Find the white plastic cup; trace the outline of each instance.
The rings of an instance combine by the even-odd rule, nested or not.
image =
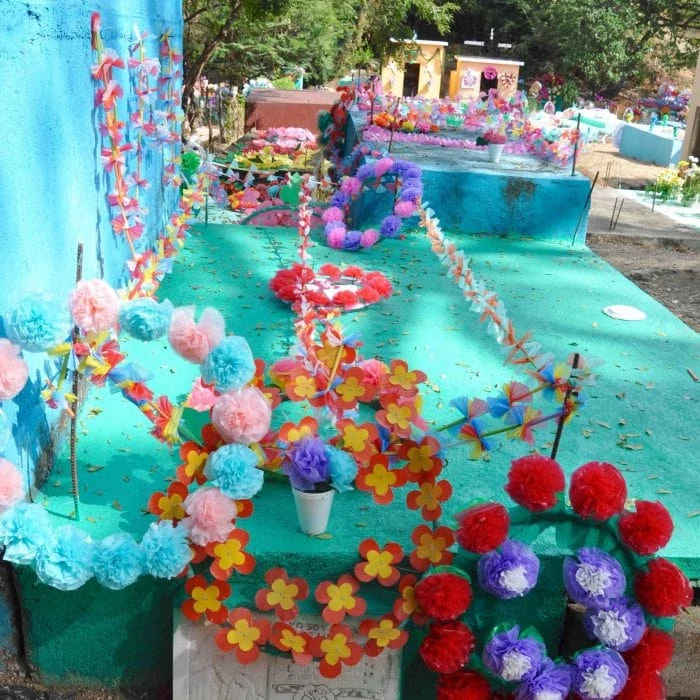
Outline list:
[[[320,493],[312,493],[300,491],[293,488],[293,491],[297,512],[300,529],[307,535],[317,535],[325,532],[328,524],[332,504],[335,491],[331,489],[328,491]]]
[[[488,145],[489,161],[493,163],[499,163],[505,144],[489,143]]]

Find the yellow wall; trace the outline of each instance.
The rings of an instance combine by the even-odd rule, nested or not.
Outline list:
[[[700,145],[700,54],[699,52],[696,68],[694,83],[690,100],[687,118],[686,132],[681,155],[681,159],[686,159],[691,155],[699,156],[700,152],[699,143]]]
[[[471,99],[478,98],[482,71],[489,65],[493,66],[498,72],[499,76],[498,91],[504,97],[509,98],[517,89],[517,83],[520,66],[509,63],[499,63],[496,59],[487,63],[480,61],[461,60],[457,58],[456,79],[451,77],[449,97],[454,100]],[[475,85],[470,88],[461,88],[463,78],[469,70],[473,71],[476,75]],[[514,78],[509,85],[502,81],[500,76],[504,74],[512,74]]]
[[[404,73],[403,68],[404,63],[418,63],[420,67],[418,87],[418,96],[427,99],[439,98],[444,60],[444,46],[426,45],[418,40],[415,44],[417,51],[415,58],[411,55],[414,46],[407,46],[408,55],[403,60],[399,59],[399,63],[394,59],[390,59],[388,63],[383,69],[381,75],[381,81],[384,92],[399,96],[403,94]]]

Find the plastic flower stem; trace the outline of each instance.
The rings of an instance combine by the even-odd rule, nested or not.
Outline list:
[[[457,426],[467,421],[469,419],[466,417],[462,417],[451,422],[436,429],[439,432],[445,431]]]
[[[551,458],[555,460],[557,453],[562,434],[566,416],[568,413],[565,408],[572,392],[574,390],[571,385],[567,390],[563,401],[564,413],[560,419],[558,424],[554,442],[552,449]],[[580,356],[578,352],[574,354],[572,369],[575,371],[578,367]]]
[[[74,516],[76,520],[80,520],[79,501],[79,489],[77,465],[77,426],[78,404],[79,376],[78,370],[74,369],[72,379],[72,391],[74,398],[73,414],[71,418],[70,433],[70,457],[72,488],[72,492],[74,507]],[[76,270],[76,284],[81,281],[83,262],[83,243],[78,243],[77,251]],[[72,341],[73,347],[77,343],[79,335],[78,327],[74,325],[72,333]]]

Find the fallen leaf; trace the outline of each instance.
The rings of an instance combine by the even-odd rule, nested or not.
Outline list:
[[[96,519],[90,516],[87,516],[86,519],[87,521],[92,523],[96,523],[97,521]]]
[[[602,421],[596,420],[595,422],[600,426],[605,428],[609,429],[612,427],[607,423]]]
[[[316,535],[312,536],[318,539],[321,539],[326,540],[334,538],[331,534],[327,533],[323,533]]]
[[[100,465],[90,465],[86,468],[88,472],[96,472],[102,470],[104,467]]]
[[[115,499],[112,503],[112,507],[117,510],[121,511],[122,509],[122,507],[119,501]]]
[[[672,491],[667,489],[659,489],[655,492],[658,494],[672,494]]]

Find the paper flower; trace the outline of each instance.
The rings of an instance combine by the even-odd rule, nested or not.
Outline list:
[[[563,575],[566,591],[573,600],[588,607],[606,606],[610,601],[623,595],[626,587],[626,578],[618,561],[602,550],[595,548],[582,548],[576,551],[576,559],[567,556],[563,565]]]
[[[496,503],[481,503],[466,509],[455,516],[459,524],[456,534],[457,542],[466,550],[474,553],[481,554],[494,550],[504,542],[508,535],[510,521],[508,511],[503,505]]]
[[[288,624],[281,622],[277,622],[272,625],[270,642],[281,651],[290,653],[294,662],[299,665],[308,665],[313,659],[313,655],[310,651],[311,636],[308,633],[299,631]]]
[[[178,576],[192,559],[193,553],[187,541],[187,530],[181,525],[174,527],[170,521],[162,521],[157,523],[152,523],[144,535],[141,545],[144,555],[144,567],[146,572],[157,578],[169,579]]]
[[[623,475],[612,465],[607,463],[591,462],[576,469],[571,476],[570,482],[569,495],[573,510],[581,517],[594,519],[599,521],[607,519],[622,512],[627,496],[626,484]]]
[[[32,352],[38,352],[47,350],[65,341],[71,333],[71,323],[67,308],[63,307],[58,301],[47,296],[34,295],[22,297],[4,317],[5,329],[8,337],[23,349]]]
[[[37,552],[35,565],[37,576],[43,583],[64,591],[75,590],[88,581],[93,575],[94,542],[85,532],[71,525],[58,528]]]
[[[673,530],[673,521],[670,514],[664,505],[659,502],[642,501],[638,500],[635,504],[635,512],[625,511],[618,520],[618,528],[622,542],[630,549],[639,555],[648,556],[653,554],[666,545],[670,540]]]
[[[224,394],[219,398],[213,408],[211,416],[213,425],[226,442],[250,444],[258,442],[269,432],[272,412],[270,404],[259,389],[251,386],[244,386],[236,391],[231,391]]]
[[[423,612],[432,619],[443,622],[456,619],[464,614],[471,604],[472,600],[472,589],[468,578],[449,569],[444,570],[436,569],[436,572],[425,577],[416,585],[415,590],[416,599]]]
[[[539,560],[529,546],[516,540],[506,540],[500,549],[484,554],[479,560],[477,568],[478,578],[480,584],[484,590],[502,599],[510,599],[526,595],[537,583],[539,571]]]
[[[485,66],[483,70],[483,75],[486,80],[495,80],[498,76],[498,71],[494,66],[489,64],[489,65]]]
[[[25,494],[24,482],[21,474],[16,466],[8,460],[0,457],[0,513],[12,506],[20,502],[24,498]]]
[[[621,693],[616,696],[616,700],[664,700],[668,697],[666,685],[663,679],[659,674],[651,672],[645,673],[631,673]]]
[[[102,585],[113,590],[120,590],[132,584],[143,572],[143,553],[138,543],[130,536],[125,533],[116,533],[103,539],[95,544],[93,565],[95,578]]]
[[[229,580],[234,570],[242,574],[246,575],[252,572],[255,566],[255,558],[249,553],[244,550],[250,539],[248,533],[244,530],[237,528],[231,531],[225,541],[211,542],[206,546],[206,553],[215,560],[210,567],[211,575],[220,580]]]
[[[221,447],[209,456],[204,471],[210,485],[216,487],[229,499],[247,499],[251,497],[262,489],[264,478],[262,471],[257,468],[259,460],[257,454],[247,446],[236,444],[229,444]]]
[[[122,305],[119,316],[120,325],[130,336],[138,340],[146,342],[161,338],[168,332],[173,311],[173,304],[167,300],[159,303],[150,297],[145,297],[126,302]]]
[[[214,384],[216,389],[221,392],[239,389],[253,379],[255,372],[254,360],[248,342],[241,336],[227,336],[208,354],[201,368],[202,378],[208,384]]]
[[[287,453],[287,458],[284,463],[283,470],[288,476],[293,487],[300,491],[312,492],[318,487],[322,487],[329,484],[329,460],[326,451],[326,446],[322,439],[315,437],[305,437],[294,443]]]
[[[311,649],[316,657],[320,658],[319,669],[320,674],[326,678],[335,678],[341,673],[343,665],[354,666],[362,659],[362,649],[358,644],[352,641],[352,631],[346,626],[339,624],[333,624],[325,637],[316,637],[311,640]]]
[[[360,633],[364,635],[368,638],[368,642],[364,646],[364,653],[371,657],[375,657],[379,655],[386,649],[400,649],[407,643],[409,636],[407,631],[400,629],[398,620],[391,615],[385,615],[380,620],[366,619],[361,622],[359,628]]]
[[[512,461],[505,490],[516,503],[533,512],[543,512],[556,506],[558,495],[565,490],[565,479],[563,471],[556,461],[545,456],[539,455],[529,455]]]
[[[621,692],[627,680],[628,674],[628,669],[623,659],[617,651],[605,649],[590,649],[575,656],[572,666],[572,690],[585,700],[607,700],[616,696]]]
[[[290,578],[285,570],[279,567],[267,570],[264,579],[269,588],[263,588],[258,591],[255,597],[256,606],[263,611],[273,610],[278,618],[283,621],[293,620],[298,614],[299,610],[297,601],[307,599],[309,592],[308,583],[302,578]]]
[[[217,580],[209,581],[202,575],[195,575],[187,580],[184,588],[189,597],[182,603],[182,612],[189,620],[198,621],[203,615],[210,623],[221,624],[227,619],[228,611],[225,605],[225,601],[231,594],[231,586],[226,582]]]
[[[358,472],[357,464],[351,455],[344,451],[331,446],[326,446],[325,451],[328,461],[328,475],[330,479],[332,487],[339,492],[344,492],[352,490],[352,483],[356,477]]]
[[[360,586],[359,582],[352,576],[344,574],[334,583],[330,581],[323,581],[316,587],[315,597],[318,602],[325,605],[322,612],[323,619],[330,624],[334,624],[342,622],[347,614],[353,616],[362,616],[366,610],[367,605],[365,600],[357,594]]]
[[[187,530],[192,541],[196,544],[204,546],[211,542],[224,541],[232,529],[237,510],[235,504],[217,488],[201,488],[188,496],[184,504],[187,516],[181,523]]]
[[[12,399],[19,393],[26,384],[29,374],[29,368],[21,356],[19,348],[6,339],[0,337],[0,401]]]
[[[401,217],[394,215],[389,215],[383,219],[379,228],[381,235],[387,238],[393,238],[397,236],[401,229],[402,224]]]
[[[452,673],[441,674],[438,679],[436,691],[436,700],[489,700],[492,696],[489,682],[484,676],[477,672],[472,670],[463,670]]]
[[[519,682],[527,679],[534,675],[539,668],[542,661],[546,656],[546,650],[543,644],[536,639],[525,637],[520,638],[520,628],[516,625],[509,630],[493,635],[484,647],[483,654],[483,660],[486,667],[495,675],[508,682]]]
[[[565,664],[555,664],[550,658],[545,658],[535,672],[526,679],[517,689],[515,695],[515,700],[535,700],[539,698],[545,698],[549,700],[565,700],[569,695],[572,678],[571,669]]]
[[[439,673],[453,673],[460,670],[466,663],[475,646],[476,641],[473,633],[465,624],[457,620],[446,622],[436,622],[430,625],[428,634],[424,639],[419,648],[420,655],[429,670]]]
[[[360,581],[367,582],[375,579],[384,586],[392,586],[400,577],[400,572],[393,565],[399,563],[403,557],[403,551],[399,544],[389,542],[382,549],[373,538],[368,538],[359,545],[359,552],[365,561],[356,564],[354,571],[355,575]]]
[[[400,596],[395,602],[393,608],[393,613],[396,618],[400,620],[404,620],[411,617],[414,623],[418,625],[425,623],[427,619],[419,605],[415,595],[415,589],[417,577],[413,574],[407,574],[401,578],[398,588]]]
[[[627,599],[615,599],[603,608],[589,608],[586,612],[584,619],[584,627],[591,638],[599,640],[602,644],[618,651],[625,651],[635,646],[640,640],[646,628],[644,614],[640,606]]]
[[[70,295],[70,312],[75,323],[82,331],[98,333],[110,330],[118,325],[120,301],[116,293],[109,284],[100,279],[80,280]]]
[[[638,644],[622,654],[630,670],[635,673],[661,672],[669,665],[672,660],[675,642],[671,634],[649,624]]]
[[[228,621],[232,627],[223,627],[216,632],[215,641],[218,647],[224,652],[234,651],[239,662],[245,664],[254,662],[259,657],[260,649],[268,640],[270,635],[270,625],[268,621],[262,618],[253,618],[249,610],[245,608],[235,608],[228,613]]]
[[[37,504],[20,503],[0,515],[0,544],[6,547],[2,559],[15,564],[30,564],[34,561],[37,552],[51,536],[52,528],[47,511]]]
[[[389,458],[384,454],[375,454],[370,459],[368,466],[359,471],[356,482],[358,489],[372,493],[375,502],[384,505],[390,503],[393,499],[393,489],[403,486],[406,480],[406,475],[404,469],[389,469]]]
[[[165,520],[178,521],[183,519],[186,515],[184,507],[184,502],[189,494],[188,486],[178,481],[173,481],[168,487],[165,493],[158,491],[153,493],[149,499],[147,507],[148,511],[159,517],[159,520]]]
[[[225,333],[225,322],[221,313],[210,307],[205,308],[201,315],[199,323],[195,323],[195,306],[190,306],[176,308],[172,315],[168,334],[169,342],[176,353],[191,362],[198,364],[203,363],[211,351],[223,340]]]
[[[673,617],[679,614],[682,608],[687,607],[692,603],[693,595],[693,590],[685,574],[675,565],[664,558],[656,558],[648,562],[646,571],[637,574],[634,583],[635,594],[642,607],[651,614],[660,617]]]
[[[411,564],[417,571],[425,571],[431,566],[446,565],[451,563],[453,555],[449,548],[454,542],[454,535],[451,529],[446,526],[439,526],[433,531],[428,525],[420,524],[414,529],[411,538],[417,548],[408,556]]]

